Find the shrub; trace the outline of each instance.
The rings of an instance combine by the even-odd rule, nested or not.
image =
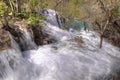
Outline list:
[[[20,12],[22,13],[17,13],[17,17],[23,19],[24,18],[28,18],[28,13],[25,11]]]
[[[32,25],[38,25],[40,21],[40,18],[35,16],[36,15],[31,14],[27,21],[27,24]]]
[[[7,12],[8,6],[6,6],[6,4],[2,1],[0,1],[0,15],[2,16]]]

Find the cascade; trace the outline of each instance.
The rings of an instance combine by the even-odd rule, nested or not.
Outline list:
[[[26,29],[21,29],[20,27],[20,43],[21,45],[24,50],[28,50],[37,48],[37,46],[34,41],[34,37],[32,33],[31,35],[32,32],[31,32]]]
[[[11,48],[7,50],[1,51],[0,54],[0,80],[33,80],[37,78],[37,76],[41,75],[37,72],[39,71],[40,73],[40,69],[36,66],[35,66],[31,63],[27,61],[27,60],[23,58],[23,56],[22,52],[21,52],[19,47],[15,40],[14,40],[12,35],[8,32],[11,42]]]
[[[85,30],[71,32],[64,30],[61,29],[53,23],[54,19],[56,24],[57,22],[54,17],[54,14],[56,14],[56,12],[52,10],[51,12],[45,13],[45,15],[49,15],[48,20],[43,22],[45,28],[42,30],[58,41],[47,45],[39,46],[38,49],[32,49],[36,46],[33,39],[35,39],[31,36],[31,32],[25,29],[20,28],[21,44],[25,44],[24,47],[26,49],[30,49],[23,52],[20,51],[19,47],[10,34],[9,32],[9,35],[11,39],[12,47],[11,49],[5,50],[0,52],[0,80],[114,80],[112,79],[118,80],[120,79],[114,79],[120,76],[120,49],[107,42],[104,39],[103,44],[103,46],[100,50],[99,45],[99,34],[93,31],[83,31]]]
[[[59,36],[61,40],[56,43],[43,46],[41,46],[36,50],[32,50],[24,52],[25,55],[31,57],[25,57],[28,61],[42,68],[41,77],[40,75],[39,80],[109,80],[115,77],[120,75],[116,73],[120,71],[120,53],[119,49],[104,41],[103,44],[104,45],[102,49],[99,49],[98,44],[99,46],[99,38],[98,34],[92,31],[87,32],[85,31],[77,32],[73,33],[76,35],[72,35],[71,39],[74,39],[75,37],[82,38],[83,42],[79,44],[79,43],[72,41],[70,41],[68,35],[66,35],[66,31],[62,30],[64,32],[61,32],[61,29],[57,28],[54,29],[55,26],[51,26],[51,29],[47,29],[53,32],[56,31],[57,31],[57,33],[56,37],[58,37]],[[67,39],[61,39],[64,38],[64,35],[68,36],[65,38]],[[54,35],[55,37],[55,33],[53,33]]]
[[[19,27],[17,31],[18,34],[20,38],[20,43],[19,44],[22,50],[28,50],[37,48],[37,46],[34,41],[34,38],[32,30],[28,28],[22,28],[20,24],[15,23],[14,25],[20,26]]]
[[[48,22],[53,25],[56,26],[60,27],[60,28],[64,26],[65,25],[65,21],[64,18],[60,17],[58,13],[55,11],[51,9],[46,9],[48,10],[41,10],[40,13],[45,16],[47,17],[47,22]]]

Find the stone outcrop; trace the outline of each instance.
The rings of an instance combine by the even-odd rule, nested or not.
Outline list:
[[[32,26],[26,24],[28,23],[24,20],[20,21],[13,22],[15,23],[12,25],[10,25],[6,27],[2,27],[0,31],[0,50],[4,50],[10,48],[11,47],[10,43],[10,39],[8,34],[7,31],[11,33],[10,34],[14,37],[13,38],[19,45],[21,49],[21,50],[25,50],[23,48],[25,47],[22,47],[26,44],[22,43],[21,44],[21,40],[28,38],[28,36],[26,35],[24,35],[24,31],[21,30],[23,30],[27,31],[30,35],[32,39],[33,43],[34,42],[39,46],[40,45],[44,45],[49,44],[55,42],[55,40],[51,38],[49,34],[46,33],[41,29],[45,26],[40,25]]]
[[[3,29],[0,29],[0,51],[3,50],[5,50],[11,48],[11,41],[8,33],[6,33],[8,32]]]
[[[55,39],[53,39],[46,33],[42,31],[42,28],[45,26],[33,26],[31,27],[32,29],[35,41],[36,44],[39,45],[43,45],[52,43],[54,40]]]
[[[52,43],[52,42],[55,40],[51,38],[47,33],[43,32],[42,28],[45,26],[39,25],[33,26],[27,25],[27,23],[24,19],[23,21],[19,21],[15,22],[16,25],[24,29],[25,27],[31,34],[32,35],[33,35],[35,43],[38,45],[43,45]],[[18,33],[18,31],[20,30],[16,29]]]

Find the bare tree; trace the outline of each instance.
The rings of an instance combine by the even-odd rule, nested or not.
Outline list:
[[[107,8],[106,9],[102,1],[101,0],[97,0],[98,3],[100,8],[105,15],[106,19],[105,24],[103,24],[102,20],[100,24],[97,22],[95,23],[98,25],[100,33],[100,46],[98,47],[102,48],[103,38],[104,33],[106,28],[108,27],[111,17],[110,9],[109,11]]]

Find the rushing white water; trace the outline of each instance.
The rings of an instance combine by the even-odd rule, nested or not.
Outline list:
[[[20,29],[21,31],[20,30],[21,34],[20,37],[21,35],[21,40],[20,38],[21,42],[20,44],[21,44],[23,49],[28,50],[37,48],[37,45],[35,44],[33,35],[26,29]]]
[[[67,32],[58,28],[54,26],[49,25],[49,28],[52,28],[47,30],[49,30],[54,33],[51,33],[49,34],[51,34],[58,37],[59,36],[62,40],[58,41],[58,43],[48,45],[44,46],[40,46],[38,50],[34,50],[26,51],[25,54],[26,57],[25,58],[32,63],[43,68],[41,74],[41,75],[38,80],[99,80],[97,79],[104,80],[109,80],[109,78],[116,75],[115,71],[120,70],[120,53],[119,49],[104,41],[103,44],[103,48],[101,49],[99,49],[99,39],[98,35],[94,32],[93,31],[87,32],[83,31],[74,33],[77,37],[81,38],[81,36],[84,43],[80,43],[80,44],[75,42],[69,41],[69,38],[65,37],[67,38],[63,40],[62,38],[63,38],[68,35],[69,32]],[[61,35],[64,34],[63,36]],[[53,32],[57,32],[55,33]]]
[[[47,25],[45,25],[43,31],[44,29],[44,33],[45,32],[58,41],[61,41],[73,38],[75,34],[71,33],[73,32],[68,32],[67,30],[63,30],[55,26],[54,26],[47,22],[43,22]]]
[[[25,59],[24,59],[22,54],[18,45],[15,41],[10,33],[8,31],[8,33],[10,37],[12,46],[11,49],[10,49],[3,51],[0,52],[0,80],[32,80],[36,79],[39,74],[40,76],[39,72],[40,74],[40,69],[36,66],[35,66],[31,63]]]
[[[110,44],[105,41],[103,41],[103,46],[100,50],[99,45],[99,38],[98,34],[92,31],[86,31],[82,30],[79,32],[71,32],[64,30],[61,29],[47,22],[43,22],[46,24],[44,28],[45,32],[47,33],[57,40],[57,41],[58,42],[47,45],[39,46],[39,48],[35,50],[29,50],[24,52],[20,52],[19,49],[18,45],[16,43],[13,39],[11,35],[10,36],[12,44],[12,48],[8,50],[0,52],[0,80],[113,80],[112,77],[119,76],[120,74],[117,74],[117,72],[120,72],[120,49]],[[30,36],[28,34],[24,34],[25,38]],[[29,40],[32,38],[27,38],[26,41],[28,40],[29,44],[31,44]],[[77,37],[78,41],[73,39]],[[81,40],[82,38],[82,42],[78,42]]]
[[[62,27],[64,26],[65,22],[63,18],[59,16],[57,12],[51,9],[49,9],[42,11],[43,13],[42,14],[47,17],[47,20],[46,21],[50,23],[50,24],[55,26]]]
[[[19,43],[21,48],[23,49],[21,50],[28,50],[37,48],[37,46],[35,42],[34,41],[34,37],[32,33],[32,30],[31,29],[23,28],[22,28],[21,24],[17,23],[15,23],[13,24],[19,27],[17,32],[20,38],[20,43]]]

